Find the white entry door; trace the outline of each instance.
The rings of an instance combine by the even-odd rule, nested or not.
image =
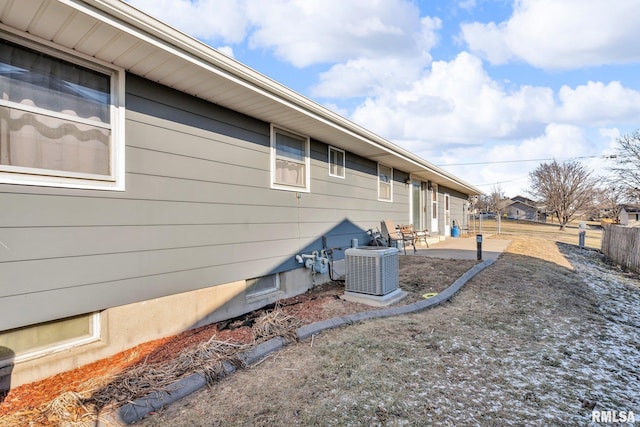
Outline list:
[[[444,232],[445,236],[450,236],[451,229],[450,210],[450,195],[445,193],[444,196]]]
[[[431,195],[431,215],[430,213],[431,218],[429,230],[431,234],[438,234],[438,189],[437,184],[432,184]]]

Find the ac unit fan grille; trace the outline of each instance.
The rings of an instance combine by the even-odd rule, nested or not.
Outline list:
[[[358,248],[348,249],[345,253],[346,274],[345,287],[346,291],[381,296],[391,293],[398,288],[399,263],[398,252],[397,248]]]

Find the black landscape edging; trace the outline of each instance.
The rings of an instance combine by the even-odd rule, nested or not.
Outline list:
[[[388,317],[418,312],[438,305],[450,299],[473,277],[496,261],[492,259],[483,262],[476,265],[466,272],[450,286],[442,292],[430,298],[406,305],[386,308],[375,310],[355,313],[348,315],[325,320],[300,327],[297,331],[299,341],[305,339],[324,331],[344,325],[370,319]]]
[[[150,413],[161,409],[165,406],[178,400],[183,398],[207,385],[207,380],[200,374],[194,373],[170,385],[166,391],[159,392],[155,392],[126,404],[120,407],[115,411],[117,419],[120,423],[131,424],[142,419]],[[250,365],[255,363],[270,354],[284,347],[286,341],[281,337],[276,337],[262,343],[251,349],[238,355],[238,359],[245,365]],[[220,377],[225,377],[236,371],[235,366],[228,362],[223,362],[224,371]]]
[[[349,315],[328,319],[300,327],[296,331],[298,339],[302,340],[330,329],[370,319],[389,317],[418,312],[438,305],[450,299],[472,278],[487,267],[496,261],[492,259],[477,264],[465,273],[450,286],[442,292],[433,297],[406,305],[356,313]],[[142,419],[152,412],[157,411],[170,404],[177,401],[202,388],[208,383],[202,375],[195,373],[178,381],[170,386],[166,391],[152,393],[120,407],[115,410],[115,419],[120,423],[131,424]],[[286,340],[281,337],[276,337],[260,344],[254,348],[242,353],[237,357],[246,365],[251,365],[263,359],[270,354],[283,348],[286,344]],[[224,372],[221,377],[225,377],[237,371],[235,367],[229,363],[224,363]],[[99,422],[98,427],[110,425]]]

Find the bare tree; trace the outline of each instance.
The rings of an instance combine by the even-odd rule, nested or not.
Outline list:
[[[499,185],[495,185],[492,189],[490,194],[483,194],[477,197],[477,201],[474,206],[479,212],[493,213],[497,214],[503,210],[506,205],[504,201],[509,199],[505,199],[504,193]]]
[[[602,183],[595,191],[595,202],[592,214],[593,218],[609,218],[617,221],[620,207],[627,199],[627,191],[625,187],[621,185],[615,180],[609,179]]]
[[[547,210],[558,219],[561,231],[565,229],[567,223],[571,221],[577,213],[587,210],[592,204],[594,197],[594,189],[597,185],[597,180],[591,177],[591,172],[587,170],[578,161],[568,161],[561,164],[555,161],[542,164],[529,174],[532,195],[545,205]]]
[[[499,216],[504,210],[508,204],[510,200],[509,198],[506,198],[502,189],[499,185],[495,185],[492,190],[488,197],[489,199],[488,203],[489,207],[489,210]]]
[[[486,212],[490,211],[490,199],[489,195],[485,194],[480,194],[475,202],[474,207],[477,211],[477,213]]]
[[[501,228],[502,214],[509,203],[510,199],[506,198],[502,189],[499,185],[495,185],[492,189],[492,193],[488,196],[489,200],[488,203],[490,207],[489,210],[495,214],[497,222],[497,226],[498,234],[501,234]]]
[[[624,135],[617,139],[617,143],[615,161],[615,165],[609,169],[617,179],[618,188],[624,188],[626,199],[629,201],[636,201],[640,199],[640,129],[630,134]]]

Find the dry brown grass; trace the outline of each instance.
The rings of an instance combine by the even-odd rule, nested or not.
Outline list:
[[[201,372],[211,378],[211,388],[192,395],[141,422],[145,426],[240,425],[421,425],[425,424],[468,425],[539,425],[541,413],[548,424],[583,425],[589,414],[583,402],[613,400],[608,396],[594,396],[593,387],[602,387],[581,374],[591,362],[602,358],[603,354],[593,350],[593,336],[604,337],[605,331],[599,311],[597,297],[588,290],[557,242],[578,242],[577,229],[560,230],[555,226],[503,222],[500,236],[492,235],[491,221],[484,221],[484,236],[512,239],[512,244],[493,266],[474,278],[451,303],[413,315],[371,321],[324,333],[310,341],[291,345],[258,364],[219,381],[215,372]],[[401,258],[400,284],[412,294],[403,304],[420,299],[422,294],[442,290],[474,265],[476,261],[438,260],[409,256]],[[253,325],[256,341],[292,333],[299,324],[296,318],[275,310]],[[76,426],[87,421],[81,414],[65,414],[69,407],[79,408],[87,402],[81,394],[63,395],[49,413]],[[109,385],[124,385],[143,380],[149,372],[131,372]],[[123,390],[104,390],[105,402],[92,402],[97,407],[109,405]],[[587,246],[599,247],[599,231],[587,230]],[[340,303],[339,315],[346,314],[344,305]]]
[[[498,230],[498,224],[496,220],[483,220],[482,225],[482,233],[495,235],[500,238],[510,238],[511,236],[522,237],[533,237],[543,239],[549,241],[577,245],[579,242],[579,235],[578,222],[572,222],[563,230],[560,229],[558,224],[548,223],[545,224],[526,221],[504,220],[500,221],[500,230]],[[588,228],[585,235],[585,246],[594,249],[601,249],[602,229],[596,224],[591,222],[587,222]],[[479,230],[479,222],[475,225]]]
[[[459,277],[479,262],[472,260],[448,260],[425,258],[411,255],[400,257],[400,262],[399,281],[401,289],[410,294],[402,301],[402,304],[408,304],[423,299],[423,295],[439,293],[452,283]]]
[[[520,230],[503,228],[503,236],[513,239],[509,249],[489,268],[478,275],[449,303],[417,314],[370,321],[323,333],[312,341],[289,346],[259,365],[243,371],[181,401],[142,422],[144,426],[237,425],[257,426],[286,425],[541,425],[585,425],[591,413],[584,402],[598,401],[603,406],[619,398],[593,392],[607,386],[587,372],[603,356],[593,337],[604,337],[603,320],[599,314],[597,297],[588,289],[556,242],[577,238],[575,234],[527,225]],[[419,284],[431,271],[414,272],[406,270],[402,281]],[[441,265],[450,262],[439,272],[439,280],[452,280],[446,274],[457,261],[438,260]]]

